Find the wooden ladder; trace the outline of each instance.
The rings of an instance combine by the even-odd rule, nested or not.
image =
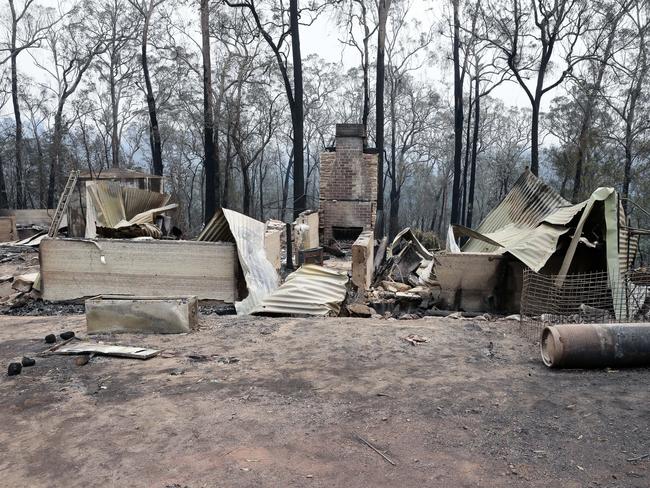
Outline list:
[[[48,232],[48,237],[52,238],[56,236],[64,214],[67,209],[70,197],[76,185],[79,174],[79,170],[73,170],[70,174],[62,193],[61,193],[57,207]]]

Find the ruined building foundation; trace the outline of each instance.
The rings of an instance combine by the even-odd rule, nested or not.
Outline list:
[[[366,136],[363,124],[336,124],[336,146],[320,154],[321,165],[320,178],[320,222],[323,234],[323,243],[329,243],[331,239],[346,240],[354,240],[363,231],[374,230],[376,214],[378,156],[375,149],[363,148]]]

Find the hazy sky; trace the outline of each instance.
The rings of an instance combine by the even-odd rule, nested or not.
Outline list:
[[[330,10],[319,17],[314,24],[301,28],[301,45],[303,58],[315,53],[330,62],[341,63],[341,69],[345,70],[359,64],[359,55],[355,49],[345,46],[338,40],[346,36],[344,31],[336,22],[336,12]],[[452,41],[437,35],[438,46],[432,46],[437,60],[423,66],[417,74],[420,78],[432,84],[437,91],[451,97],[452,70],[450,65],[444,62],[445,57],[450,57]],[[417,19],[421,25],[421,29],[428,29],[432,25],[439,25],[444,22],[445,14],[449,2],[445,0],[406,0],[410,4],[409,17]],[[493,95],[502,99],[509,105],[528,106],[528,101],[520,87],[513,83],[507,83],[493,92]],[[28,53],[22,53],[19,59],[19,70],[25,72],[38,81],[45,81],[47,75],[41,70],[35,67]],[[191,22],[194,18],[198,29],[198,6],[194,8],[187,8],[183,14]],[[57,8],[62,8],[61,2],[54,0],[39,0],[41,5]],[[31,53],[39,58],[44,55],[35,48]],[[12,112],[9,103],[2,112]],[[375,59],[374,49],[371,53],[371,60]],[[546,102],[553,98],[548,96]],[[200,35],[197,28],[196,35]]]

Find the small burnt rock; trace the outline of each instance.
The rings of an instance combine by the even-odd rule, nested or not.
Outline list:
[[[73,338],[75,335],[76,334],[72,331],[67,331],[60,334],[60,338],[63,340],[67,340]]]
[[[23,357],[21,362],[23,367],[27,367],[35,365],[35,359],[27,357]]]
[[[47,344],[51,344],[56,342],[56,336],[53,334],[49,334],[45,336],[45,341]]]
[[[21,363],[14,362],[9,364],[7,374],[8,376],[12,376],[20,374],[22,370],[22,366]]]

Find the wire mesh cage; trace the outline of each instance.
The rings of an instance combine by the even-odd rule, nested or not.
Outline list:
[[[650,270],[640,269],[628,272],[618,279],[611,281],[606,271],[566,275],[543,275],[528,269],[524,271],[520,313],[521,318],[520,327],[525,336],[535,342],[539,339],[544,326],[562,323],[621,323],[646,321],[650,316]]]

